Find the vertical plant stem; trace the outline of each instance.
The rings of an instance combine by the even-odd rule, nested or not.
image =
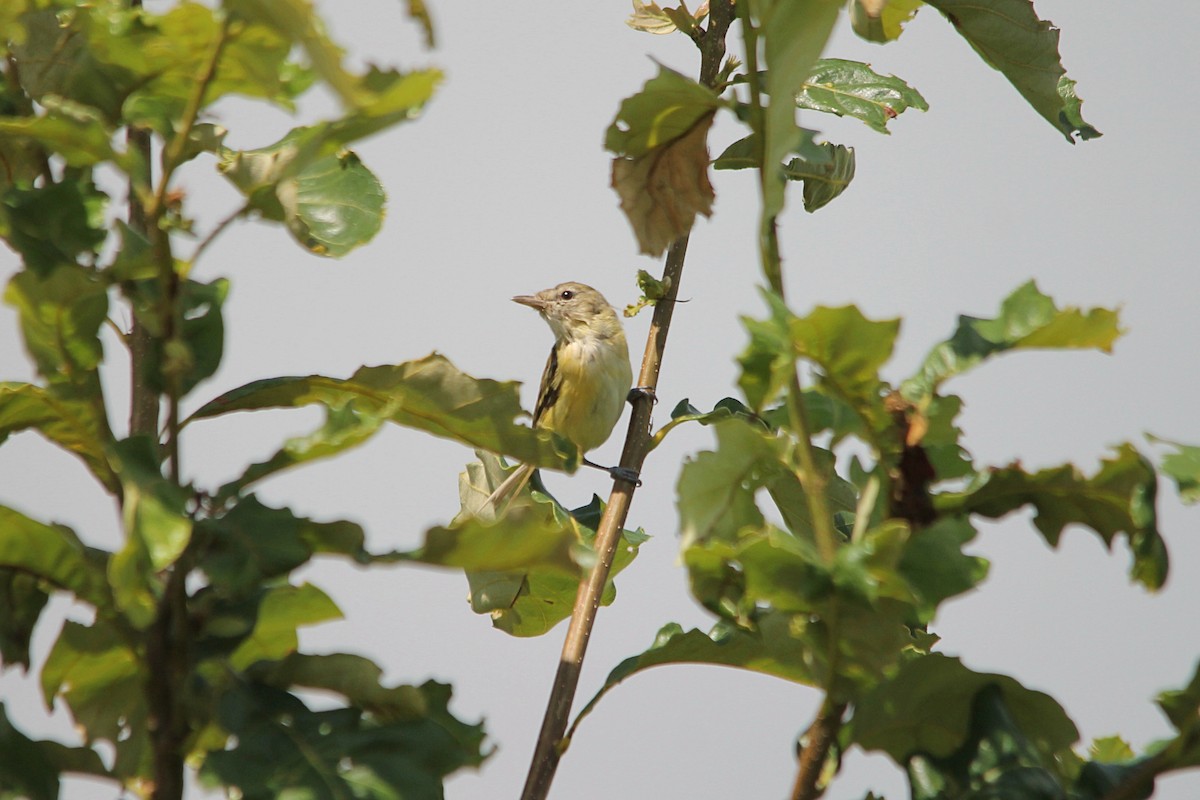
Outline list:
[[[598,526],[594,543],[598,561],[580,583],[565,641],[522,795],[523,800],[546,800],[560,759],[568,744],[564,737],[587,646],[636,486],[628,481],[616,480],[606,508]],[[650,420],[669,327],[677,299],[689,237],[685,235],[672,244],[668,250],[662,280],[666,287],[666,295],[656,303],[637,384],[648,391],[635,399],[620,464],[624,468],[640,472],[648,450],[650,438]],[[713,86],[725,53],[725,37],[733,18],[732,0],[714,0],[708,30],[693,36],[701,53],[700,80],[708,86]]]
[[[563,648],[522,796],[523,800],[544,800],[547,796],[559,761],[568,743],[563,740],[589,639],[635,488],[629,481],[617,480],[597,529],[594,545],[598,561],[580,583]],[[678,291],[688,240],[686,234],[669,247],[662,280],[668,287],[666,296],[657,302],[638,379],[638,385],[652,390],[656,388],[668,331]],[[642,395],[635,401],[620,462],[620,466],[640,472],[648,447],[653,399]]]
[[[768,211],[767,201],[769,182],[780,179],[777,173],[781,165],[766,163],[766,146],[765,113],[757,54],[758,36],[748,3],[738,3],[738,12],[742,25],[750,99],[749,121],[756,136],[761,202],[759,233],[760,262],[769,287],[783,300],[786,296],[782,273],[782,259],[779,247],[776,214]],[[836,557],[838,544],[826,495],[827,480],[816,464],[811,431],[798,374],[794,368],[787,388],[786,403],[790,425],[796,437],[801,483],[812,520],[814,537],[821,560],[830,565]],[[791,800],[811,800],[819,794],[818,782],[830,748],[839,731],[846,704],[833,702],[831,685],[825,688],[825,696],[821,710],[807,731],[798,759],[798,769]],[[827,621],[831,626],[830,663],[835,663],[838,653],[835,618]],[[789,98],[772,97],[770,102],[790,102]],[[831,668],[831,683],[836,671]]]
[[[776,216],[767,210],[768,182],[779,179],[780,165],[765,163],[765,117],[757,51],[759,39],[748,3],[738,3],[737,10],[742,27],[746,64],[746,74],[750,97],[749,119],[756,141],[761,206],[759,232],[760,259],[764,275],[770,288],[782,299],[786,297],[782,274],[782,260],[779,248]],[[837,543],[826,495],[826,480],[816,465],[809,424],[798,377],[794,371],[787,390],[787,404],[789,420],[798,440],[797,454],[800,462],[801,480],[814,528],[814,535],[820,556],[827,563],[831,563],[836,553]],[[772,102],[791,102],[781,98]]]
[[[157,391],[153,390],[146,379],[145,368],[151,352],[152,336],[134,312],[128,340],[130,351],[130,402],[129,434],[154,436],[159,426],[160,403]],[[128,223],[132,230],[149,239],[149,228],[143,198],[149,196],[151,191],[150,175],[130,175],[128,191],[129,198]],[[143,129],[129,128],[126,136],[128,148],[140,155],[139,161],[149,169],[151,154],[151,134]]]
[[[153,259],[158,268],[157,286],[158,341],[154,340],[136,318],[131,337],[134,397],[131,412],[131,434],[154,434],[158,428],[159,394],[145,386],[142,377],[153,367],[160,373],[166,402],[165,448],[166,474],[175,485],[182,484],[179,445],[179,404],[182,393],[182,279],[173,254],[167,222],[170,202],[168,194],[175,171],[183,162],[187,141],[203,107],[204,96],[216,72],[229,30],[224,25],[215,39],[204,70],[198,75],[174,135],[164,144],[156,186],[150,173],[149,133],[130,130],[131,147],[138,147],[148,174],[136,178],[131,187],[130,223],[149,240]],[[182,800],[186,749],[191,730],[184,699],[190,668],[187,580],[189,555],[186,551],[168,571],[155,619],[146,632],[145,653],[153,777],[152,800]],[[148,364],[150,348],[157,345],[158,365]],[[134,7],[140,6],[140,0],[131,0]]]
[[[828,753],[839,732],[843,716],[847,707],[845,703],[830,703],[827,699],[825,704],[807,731],[804,737],[804,744],[798,756],[799,768],[791,796],[791,800],[813,800],[820,795],[819,781]]]

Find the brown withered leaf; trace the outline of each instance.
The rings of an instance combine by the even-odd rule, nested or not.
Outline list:
[[[657,257],[679,237],[689,232],[697,214],[710,215],[715,194],[707,174],[709,159],[706,137],[713,120],[713,113],[701,117],[686,133],[636,158],[619,156],[614,159],[612,173],[612,187],[618,192],[621,207],[632,225],[642,253]]]

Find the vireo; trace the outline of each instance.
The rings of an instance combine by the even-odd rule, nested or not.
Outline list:
[[[515,296],[513,301],[536,309],[553,331],[555,339],[543,373],[533,416],[533,426],[555,432],[572,441],[585,453],[606,442],[619,418],[632,384],[632,374],[624,331],[616,311],[596,289],[581,283],[567,282],[533,295]],[[533,467],[523,464],[495,490],[484,504],[484,508],[493,507],[509,495],[520,491],[533,473]]]

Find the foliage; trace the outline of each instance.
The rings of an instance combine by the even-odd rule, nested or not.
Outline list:
[[[227,0],[212,7],[184,1],[159,13],[136,4],[17,0],[0,10],[7,37],[0,108],[0,235],[23,262],[4,290],[39,380],[0,383],[0,440],[30,430],[74,456],[119,506],[123,543],[111,552],[88,544],[89,535],[0,506],[0,657],[5,668],[31,668],[30,640],[52,592],[65,592],[94,611],[94,621],[65,623],[38,676],[46,704],[64,703],[85,740],[82,748],[28,739],[0,709],[0,797],[55,798],[64,772],[101,776],[136,794],[178,800],[186,762],[206,784],[244,797],[442,797],[442,779],[487,757],[483,726],[454,718],[445,684],[384,686],[381,668],[356,654],[302,654],[297,630],[341,615],[330,597],[293,574],[320,555],[364,564],[406,563],[464,570],[472,608],[510,636],[541,636],[573,613],[580,583],[594,577],[595,606],[615,601],[612,575],[629,565],[648,536],[622,527],[630,493],[567,510],[535,480],[499,513],[482,513],[485,500],[510,472],[501,455],[538,468],[574,471],[582,455],[569,442],[523,423],[515,383],[473,379],[438,354],[341,376],[264,377],[205,401],[185,420],[178,408],[214,375],[224,355],[226,280],[195,281],[191,268],[232,220],[248,217],[283,225],[304,251],[337,258],[368,242],[383,224],[384,188],[348,145],[416,118],[442,79],[438,70],[351,69],[306,0]],[[1200,764],[1200,675],[1158,701],[1177,733],[1139,756],[1116,737],[1077,753],[1077,729],[1054,700],[1006,676],[975,673],[942,651],[929,627],[943,602],[979,587],[989,565],[964,551],[975,535],[974,521],[1032,506],[1036,530],[1053,546],[1068,526],[1090,527],[1109,547],[1122,536],[1132,552],[1131,578],[1156,591],[1169,569],[1156,511],[1157,474],[1149,458],[1125,442],[1093,472],[1068,464],[1037,471],[974,463],[955,424],[962,400],[943,390],[951,380],[1006,352],[1041,348],[1109,350],[1121,331],[1114,310],[1061,308],[1030,281],[1004,299],[994,319],[965,318],[903,382],[885,380],[901,321],[869,319],[854,306],[794,311],[785,294],[776,235],[791,182],[801,182],[803,207],[812,213],[843,195],[858,169],[854,151],[796,123],[798,110],[853,117],[880,134],[904,111],[928,107],[915,87],[865,64],[821,56],[845,5],[838,0],[718,1],[692,9],[635,2],[632,29],[689,36],[702,51],[702,81],[663,67],[620,107],[605,135],[614,186],[641,253],[659,254],[685,240],[696,216],[712,213],[709,137],[720,113],[742,128],[711,166],[757,173],[764,316],[746,319],[737,397],[704,411],[682,400],[665,426],[630,445],[642,457],[675,429],[693,422],[711,427],[716,445],[687,459],[676,483],[681,558],[694,599],[715,618],[708,634],[667,623],[649,648],[617,665],[576,724],[614,687],[647,668],[690,662],[754,670],[821,692],[824,736],[806,736],[795,797],[815,798],[840,767],[839,751],[852,746],[884,752],[907,771],[914,798],[1150,796],[1157,774]],[[266,504],[251,491],[263,478],[363,445],[388,422],[419,430],[477,449],[460,480],[461,512],[409,552],[370,553],[358,524],[315,520]],[[1069,142],[1096,137],[1058,55],[1058,31],[1025,0],[928,1]],[[181,430],[227,413],[321,406],[325,422],[220,487],[185,484],[176,445]],[[213,105],[237,95],[291,109],[315,85],[337,98],[342,112],[246,150],[228,148]],[[127,437],[100,383],[101,327],[132,319],[122,334],[135,380]],[[183,252],[199,226],[178,177],[212,165],[241,195],[229,215]],[[852,0],[850,27],[870,42],[896,41],[920,0]],[[1160,465],[1188,502],[1197,498],[1200,448],[1150,439],[1172,449]],[[658,321],[668,320],[678,282],[641,273],[637,282]],[[720,59],[736,13],[746,62]],[[424,2],[410,0],[407,11],[431,45],[435,34]],[[305,689],[336,695],[334,708],[310,709]],[[545,763],[557,763],[571,736],[546,742]]]

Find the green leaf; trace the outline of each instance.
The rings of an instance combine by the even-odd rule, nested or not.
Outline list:
[[[43,279],[50,279],[68,265],[74,265],[78,257],[86,255],[92,258],[107,236],[98,217],[108,197],[88,181],[65,181],[27,189],[9,188],[0,199],[0,230],[11,245],[21,255],[28,270]]]
[[[486,497],[506,477],[496,456],[479,452],[480,461],[470,463],[458,482],[464,511],[449,528],[436,528],[427,532],[425,546],[412,554],[397,554],[403,558],[464,568],[469,582],[471,608],[477,613],[491,615],[493,626],[516,637],[541,636],[570,615],[581,578],[596,558],[592,548],[603,505],[596,496],[588,505],[569,511],[541,491],[514,497],[498,521],[484,521],[474,515],[480,497]],[[648,538],[642,531],[623,530],[600,603],[607,606],[616,598],[613,578],[635,558],[641,543]]]
[[[59,771],[46,757],[39,747],[41,743],[31,740],[13,726],[8,718],[4,704],[0,702],[0,797],[26,798],[30,800],[58,800],[60,787]]]
[[[971,590],[985,580],[989,564],[984,558],[964,555],[962,547],[974,539],[976,532],[966,520],[945,518],[915,532],[905,548],[899,567],[900,573],[913,589],[918,599],[918,620],[925,624],[932,620],[940,603],[945,600]]]
[[[1070,750],[1050,751],[1029,734],[1029,728],[1014,714],[1012,694],[994,683],[980,688],[971,703],[970,736],[953,754],[944,757],[922,753],[912,755],[906,766],[914,800],[936,800],[940,798],[978,795],[999,800],[1061,800],[1066,796],[1065,785],[1076,768],[1078,757]]]
[[[334,156],[329,156],[315,161],[295,176],[280,183],[277,192],[284,214],[284,221],[297,242],[314,254],[338,258],[372,239],[381,228],[384,213],[385,193],[381,183],[352,151],[344,151]]]
[[[60,103],[57,113],[52,112],[36,117],[0,117],[0,134],[18,141],[33,144],[62,157],[67,164],[73,167],[84,167],[111,160],[119,160],[110,143],[114,135],[96,110],[91,107]],[[61,224],[63,220],[49,217],[43,219],[43,223],[50,221]],[[51,184],[51,186],[74,185],[70,184]]]
[[[42,277],[28,270],[17,273],[10,281],[4,295],[5,301],[18,310],[26,348],[43,377],[65,397],[93,400],[100,398],[100,387],[96,370],[104,356],[98,332],[107,315],[108,303],[106,288],[94,273],[74,265],[59,265]]]
[[[215,500],[219,503],[240,495],[247,487],[277,472],[315,460],[332,456],[363,443],[377,432],[385,420],[377,414],[361,412],[352,400],[342,407],[325,406],[325,424],[311,434],[287,440],[281,449],[272,455],[268,460],[250,465],[239,478],[221,487],[215,494]]]
[[[923,4],[922,0],[884,0],[882,10],[873,13],[863,0],[853,0],[850,7],[852,29],[861,37],[871,42],[884,43],[896,40],[904,30],[904,25],[910,21]],[[879,6],[877,0],[870,5]]]
[[[392,366],[362,367],[349,380],[319,376],[274,378],[252,382],[210,401],[189,418],[189,422],[235,411],[256,410],[320,404],[337,411],[352,406],[365,425],[377,425],[382,421],[390,421],[511,457],[535,466],[573,471],[578,463],[578,451],[570,443],[546,431],[512,423],[521,414],[517,383],[474,378],[461,372],[442,356],[435,353],[423,359]],[[369,433],[364,427],[362,438],[355,434],[347,446],[362,442]],[[337,449],[323,449],[320,455],[329,455]]]
[[[362,798],[369,800],[442,800],[442,778],[465,766],[476,766],[483,761],[483,726],[465,724],[449,714],[450,687],[430,681],[417,689],[424,704],[423,713],[385,722],[355,707],[313,712],[292,694],[264,684],[246,684],[222,696],[219,708],[220,725],[236,737],[236,747],[207,754],[201,778],[210,788],[233,787],[244,800],[274,800],[279,797]]]
[[[606,131],[605,148],[615,155],[635,158],[647,155],[688,133],[701,121],[722,105],[721,99],[712,90],[681,74],[660,65],[658,75],[646,82],[640,92],[622,101],[617,116]]]
[[[225,279],[218,279],[208,284],[187,280],[182,284],[179,298],[183,317],[178,341],[169,341],[157,336],[153,338],[142,367],[142,379],[152,388],[165,392],[168,387],[168,376],[177,375],[182,393],[186,394],[215,373],[223,357],[224,331],[222,308],[229,291],[229,282]],[[154,331],[161,326],[161,291],[158,281],[145,280],[134,285],[135,313],[148,330]]]
[[[1187,686],[1182,689],[1162,692],[1157,699],[1157,704],[1177,731],[1184,732],[1200,728],[1200,664],[1198,664]]]
[[[963,404],[960,397],[953,395],[936,395],[929,398],[919,406],[919,412],[925,421],[926,429],[920,440],[920,445],[929,459],[938,480],[950,480],[974,473],[974,466],[970,457],[959,443],[963,432],[954,424]]]
[[[1061,707],[1049,695],[1027,689],[1009,676],[972,672],[957,659],[935,653],[905,662],[894,676],[871,691],[857,704],[851,726],[852,740],[867,750],[883,750],[900,765],[918,753],[940,758],[948,757],[967,742],[972,728],[972,708],[978,695],[989,686],[997,687],[1015,724],[1042,754],[1049,756],[1066,749],[1078,739],[1078,732]]]
[[[85,546],[73,531],[63,525],[48,525],[34,520],[8,507],[0,506],[0,567],[11,569],[30,575],[55,587],[72,593],[79,599],[99,609],[106,609],[111,601],[107,591],[105,553]]]
[[[1117,449],[1116,456],[1102,461],[1100,470],[1090,478],[1083,476],[1073,464],[1047,469],[1031,474],[1016,466],[982,472],[964,491],[938,495],[934,500],[939,512],[946,514],[979,514],[991,518],[999,518],[1027,504],[1036,508],[1035,525],[1052,547],[1056,547],[1063,529],[1071,523],[1086,525],[1096,532],[1110,548],[1117,533],[1125,533],[1134,557],[1129,576],[1154,591],[1162,587],[1168,571],[1167,551],[1156,526],[1155,498],[1157,489],[1154,470],[1147,460],[1127,443]]]
[[[1074,307],[1059,310],[1050,297],[1041,293],[1033,281],[1029,281],[1004,299],[998,317],[991,319],[960,316],[958,327],[953,336],[933,349],[918,373],[903,384],[902,393],[912,400],[935,393],[943,382],[972,368],[984,360],[1009,350],[1029,348],[1097,349],[1108,353],[1120,332],[1116,311],[1097,308],[1085,313]]]
[[[59,16],[58,9],[48,8],[28,12],[20,18],[25,38],[10,48],[18,64],[31,67],[19,70],[21,85],[33,100],[40,102],[50,95],[56,95],[97,108],[111,125],[119,124],[122,102],[139,78],[120,66],[104,64],[92,51],[91,33],[104,30],[114,14],[113,7],[107,4],[101,9],[94,7],[78,7]],[[130,15],[126,12],[117,16],[128,19]]]
[[[258,609],[257,620],[251,633],[230,656],[230,664],[235,669],[244,669],[261,660],[277,661],[296,651],[298,646],[297,628],[341,618],[341,612],[325,593],[310,583],[298,586],[284,585],[271,588],[262,599]]]
[[[360,526],[349,522],[320,523],[297,516],[289,510],[269,508],[252,496],[240,500],[227,514],[215,519],[204,519],[196,525],[196,536],[204,543],[195,565],[207,575],[214,590],[228,597],[249,596],[263,584],[285,575],[309,561],[316,553],[336,553],[346,555],[364,563],[369,558],[364,548],[364,534]]]
[[[613,154],[612,185],[619,195],[622,209],[632,225],[642,253],[657,256],[674,241],[689,231],[697,214],[710,215],[714,195],[707,174],[709,160],[706,139],[713,115],[723,102],[712,90],[661,65],[659,74],[645,84],[640,92],[623,100],[615,119],[606,132],[605,147]]]
[[[145,703],[144,685],[147,678],[134,652],[127,644],[119,631],[101,620],[89,626],[67,620],[42,669],[42,689],[47,707],[53,707],[56,695],[65,700],[87,743],[103,739],[117,747],[117,756],[113,772],[120,776],[137,775],[149,757],[148,713]]]
[[[926,111],[929,105],[918,92],[902,80],[894,76],[883,76],[872,70],[868,64],[840,59],[818,59],[797,97],[797,107],[843,116],[850,116],[863,122],[875,131],[889,133],[887,126],[889,121],[910,108]]]
[[[820,146],[828,154],[817,162],[796,158],[784,165],[784,177],[788,180],[803,182],[803,197],[805,210],[811,213],[826,205],[845,191],[855,174],[855,160],[854,149],[823,142]]]
[[[322,655],[291,653],[279,662],[262,662],[250,672],[254,680],[285,690],[296,687],[334,692],[344,697],[349,704],[385,719],[412,719],[422,717],[427,711],[427,702],[420,689],[410,686],[387,688],[381,684],[383,670],[373,662],[360,656],[341,653]]]
[[[741,417],[767,425],[766,421],[757,415],[738,399],[726,397],[716,403],[712,411],[704,412],[689,403],[687,398],[680,401],[671,411],[671,420],[653,434],[648,450],[656,448],[670,431],[683,424],[690,422],[698,422],[702,425],[707,426],[732,417]]]
[[[804,358],[821,367],[816,386],[855,410],[870,432],[887,426],[889,418],[882,402],[886,387],[878,373],[890,357],[899,328],[899,320],[870,321],[854,306],[835,308],[818,307],[807,317],[795,317],[773,293],[763,292],[772,312],[769,320],[761,321],[742,318],[751,338],[748,348],[738,359],[743,368],[739,382],[752,408],[759,409],[776,397],[790,382],[795,357]]]
[[[158,574],[176,561],[190,542],[192,534],[192,521],[187,511],[188,493],[162,475],[156,443],[149,437],[132,437],[112,446],[112,461],[123,488],[122,512],[126,542],[109,563],[109,579],[116,603],[135,627],[146,628],[157,614],[157,599],[161,587]]]
[[[734,417],[713,425],[717,443],[716,451],[702,451],[683,465],[677,486],[677,501],[680,517],[681,549],[685,550],[692,545],[712,540],[734,543],[743,529],[760,529],[766,521],[755,502],[755,492],[782,469],[787,447],[786,441]]]
[[[290,45],[296,45],[305,52],[313,69],[334,92],[344,107],[350,109],[368,108],[379,101],[377,90],[361,77],[348,72],[342,63],[343,51],[329,38],[322,21],[308,0],[226,0],[224,7],[235,19],[260,25],[281,37]]]
[[[1200,447],[1182,444],[1150,435],[1146,435],[1150,441],[1175,448],[1175,452],[1167,454],[1161,461],[1160,470],[1175,482],[1180,499],[1186,504],[1194,504],[1200,500]]]
[[[580,712],[572,724],[566,738],[570,740],[579,724],[609,691],[631,676],[653,667],[677,664],[704,664],[730,667],[747,670],[811,686],[816,684],[809,668],[805,643],[791,634],[789,614],[768,614],[759,620],[758,630],[748,631],[722,619],[707,634],[697,629],[686,631],[677,623],[668,623],[659,630],[652,645],[641,654],[625,659],[610,672],[603,686]]]
[[[636,283],[642,295],[636,303],[627,305],[623,311],[623,315],[628,318],[635,317],[645,306],[653,306],[667,295],[668,291],[669,279],[665,282],[658,280],[645,270],[638,269]]]
[[[375,71],[363,77],[362,81],[371,103],[340,119],[293,129],[277,142],[254,150],[238,151],[222,148],[218,168],[230,181],[272,219],[281,219],[270,214],[272,207],[262,199],[262,194],[273,195],[282,203],[285,193],[295,189],[281,186],[286,180],[300,175],[324,159],[338,155],[350,144],[399,123],[416,117],[442,78],[437,70],[416,71],[408,73]]]
[[[796,110],[794,98],[799,94],[829,38],[843,3],[838,0],[775,0],[763,4],[759,32],[764,41],[764,55],[768,78],[769,101],[764,118],[762,165],[764,169],[764,218],[775,218],[783,208],[785,201],[785,184],[781,169],[776,168],[800,144],[800,130],[796,124]]]
[[[0,566],[0,666],[5,668],[20,665],[28,672],[30,665],[30,639],[42,611],[50,595],[40,587],[37,577]]]
[[[36,430],[48,440],[80,458],[95,477],[113,494],[117,492],[119,483],[108,461],[106,449],[113,441],[106,419],[100,418],[95,404],[88,400],[77,400],[62,396],[58,392],[32,384],[2,382],[0,386],[0,444],[12,434],[27,430]]]
[[[1081,119],[1081,102],[1075,92],[1075,82],[1067,77],[1059,53],[1059,29],[1049,22],[1039,18],[1030,0],[927,0],[928,4],[939,10],[987,63],[1002,73],[1034,109],[1072,143],[1076,134],[1083,140],[1099,137],[1101,133]]]

